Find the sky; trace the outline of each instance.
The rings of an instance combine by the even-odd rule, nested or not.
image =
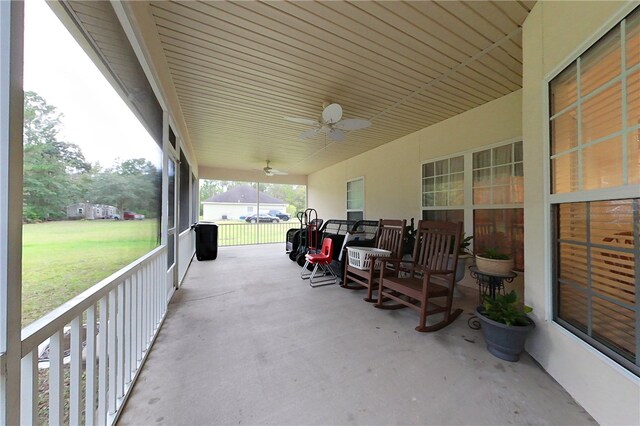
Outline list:
[[[112,166],[117,157],[122,160],[144,157],[159,166],[160,160],[156,144],[139,121],[43,0],[25,0],[24,91],[34,91],[44,98],[48,104],[55,106],[63,115],[60,139],[80,146],[85,157],[91,163],[99,162],[104,167]]]

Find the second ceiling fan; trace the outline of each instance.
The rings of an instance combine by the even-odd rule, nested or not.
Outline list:
[[[324,134],[334,141],[339,142],[344,141],[345,131],[353,131],[371,127],[371,121],[362,118],[346,119],[342,120],[342,107],[335,102],[324,107],[321,121],[313,119],[290,117],[284,117],[286,120],[297,123],[309,125],[315,127],[303,133],[298,137],[302,140],[312,138],[320,134]]]

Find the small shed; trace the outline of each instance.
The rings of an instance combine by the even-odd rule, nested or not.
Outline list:
[[[203,206],[203,220],[238,219],[258,213],[257,211],[259,202],[260,213],[267,213],[271,210],[275,210],[285,212],[288,203],[259,191],[248,185],[242,185],[230,189],[226,192],[213,196],[202,202]]]

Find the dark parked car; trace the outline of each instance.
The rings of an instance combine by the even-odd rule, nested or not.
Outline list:
[[[290,217],[288,214],[275,210],[270,210],[268,213],[269,215],[274,216],[278,218],[283,221],[287,221],[291,218]]]
[[[277,223],[281,220],[279,218],[266,214],[260,214],[259,217],[259,222],[264,223],[262,222],[269,223]],[[256,223],[256,215],[246,216],[245,221],[251,223]]]

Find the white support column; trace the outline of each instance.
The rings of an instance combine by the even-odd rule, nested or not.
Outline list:
[[[20,424],[21,370],[21,315],[22,195],[22,166],[23,80],[23,39],[24,7],[23,2],[0,1],[0,424]]]

